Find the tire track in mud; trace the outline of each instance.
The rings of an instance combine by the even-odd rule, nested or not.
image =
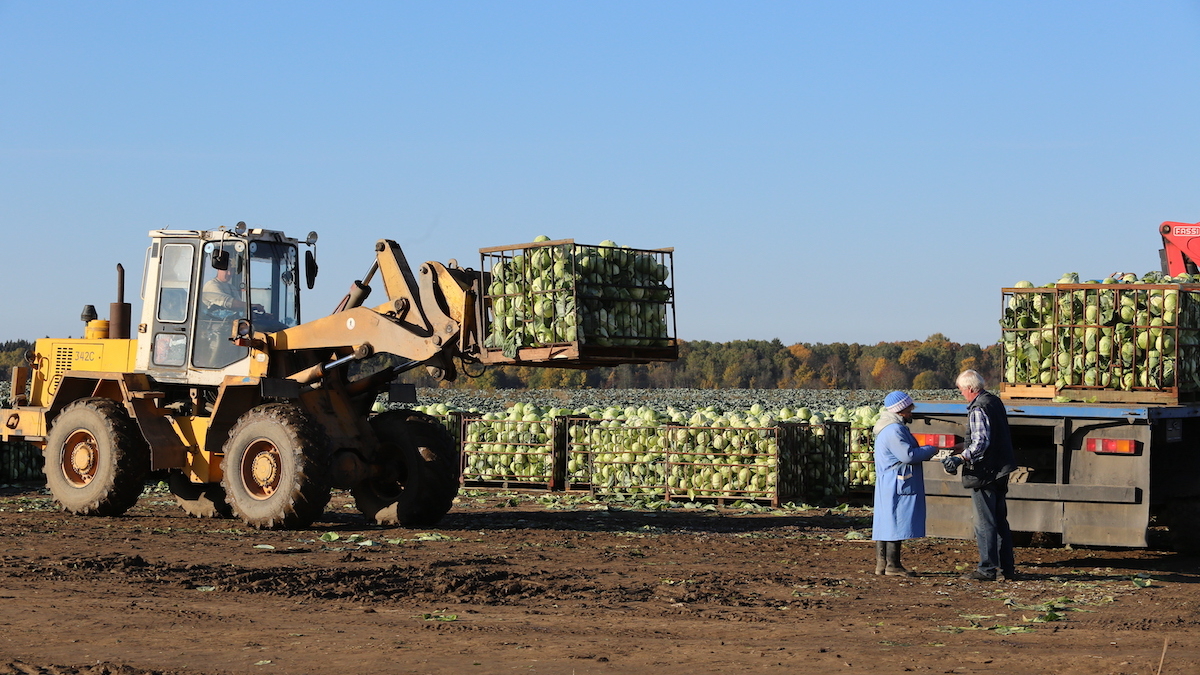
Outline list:
[[[124,583],[174,586],[189,589],[234,593],[265,594],[289,598],[384,603],[408,600],[506,605],[523,604],[531,601],[589,600],[604,603],[640,602],[653,597],[655,589],[645,584],[614,585],[598,583],[570,573],[560,573],[537,569],[514,570],[511,564],[499,558],[480,557],[438,562],[425,566],[395,564],[379,567],[274,566],[257,568],[226,565],[154,563],[140,557],[121,555],[24,561],[6,557],[0,561],[0,574],[14,578],[84,581],[115,572]]]
[[[836,581],[800,579],[774,573],[758,575],[697,572],[680,579],[629,579],[599,570],[556,571],[517,565],[503,557],[483,556],[437,561],[427,565],[347,566],[249,566],[151,562],[138,555],[111,554],[85,558],[73,557],[28,559],[18,556],[0,557],[0,575],[15,579],[90,582],[100,576],[121,583],[228,593],[265,594],[288,598],[369,603],[427,602],[490,605],[545,605],[560,602],[574,602],[583,607],[659,602],[669,609],[701,606],[733,608],[822,608],[826,603],[822,599],[798,597],[797,588],[836,585]]]
[[[177,675],[184,671],[170,671],[148,670],[120,664],[102,663],[79,667],[52,665],[37,666],[19,661],[0,662],[0,675]]]

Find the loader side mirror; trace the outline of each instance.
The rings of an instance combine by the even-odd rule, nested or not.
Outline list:
[[[211,255],[211,265],[214,269],[221,270],[225,270],[229,269],[229,252],[222,249],[215,249]]]
[[[314,254],[310,249],[305,252],[305,274],[307,286],[309,290],[313,289],[318,272],[318,266]]]

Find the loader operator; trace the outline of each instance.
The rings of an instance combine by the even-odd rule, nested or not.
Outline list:
[[[219,320],[239,316],[244,316],[245,302],[242,298],[240,277],[236,280],[230,268],[216,270],[216,276],[205,283],[202,290],[202,301],[204,310],[210,318]]]
[[[242,287],[241,275],[235,275],[231,269],[218,269],[214,278],[205,283],[202,290],[202,304],[205,314],[209,319],[221,321],[234,317],[243,318],[247,316],[245,310],[246,305]],[[252,304],[250,307],[252,320],[257,330],[276,331],[289,327],[265,311],[260,304]]]
[[[200,314],[196,336],[197,348],[194,357],[195,365],[202,368],[217,368],[226,366],[244,356],[245,351],[234,346],[229,340],[233,319],[246,317],[246,306],[242,284],[242,276],[228,268],[215,270],[215,275],[203,284],[201,293]]]

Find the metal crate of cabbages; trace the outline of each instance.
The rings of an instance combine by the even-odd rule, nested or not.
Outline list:
[[[786,486],[795,485],[795,491],[789,495],[790,501],[799,498],[814,502],[843,499],[847,493],[848,451],[850,440],[850,424],[846,422],[826,422],[821,425],[810,425],[806,423],[780,423],[782,446],[789,449],[784,456],[789,460],[781,469],[780,482]]]
[[[1055,398],[1098,402],[1175,404],[1200,400],[1200,284],[1058,284],[1052,289],[1002,289],[1005,304],[1002,335],[1006,358],[1001,394],[1007,398]]]
[[[848,469],[846,476],[848,488],[851,492],[868,492],[873,490],[875,482],[874,443],[875,436],[872,428],[856,426],[851,426],[849,433],[850,437],[849,444]]]
[[[480,361],[491,364],[537,364],[545,366],[584,367],[677,360],[679,354],[674,322],[673,249],[632,249],[607,242],[600,245],[584,245],[568,239],[480,249],[484,301],[477,303],[477,322],[485,329]]]
[[[1055,328],[1057,321],[1057,291],[1053,288],[1003,288],[1002,295],[1001,343],[1004,351],[1004,383],[1024,387],[1039,387],[1054,384],[1053,365],[1053,354],[1055,343]]]
[[[561,489],[561,472],[556,438],[561,437],[565,418],[550,420],[528,420],[486,416],[480,417],[463,416],[461,434],[462,484],[467,487],[544,490]]]
[[[29,443],[21,442],[0,442],[0,482],[19,482],[39,480],[43,479],[43,455],[37,447]]]
[[[598,420],[587,418],[570,418],[567,422],[566,471],[566,488],[572,490],[588,490],[596,494],[636,496],[663,499],[666,495],[666,447],[670,443],[665,427],[632,427],[619,420]]]
[[[751,501],[777,505],[798,499],[816,501],[845,494],[846,444],[848,440],[848,423],[833,423],[817,427],[804,423],[782,423],[773,427],[628,427],[618,421],[573,420],[568,434],[567,467],[568,488],[586,488],[595,494],[650,497],[668,500],[726,501]]]
[[[1055,360],[1055,382],[1059,395],[1109,402],[1177,403],[1196,400],[1200,394],[1200,286],[1187,284],[1059,284]]]

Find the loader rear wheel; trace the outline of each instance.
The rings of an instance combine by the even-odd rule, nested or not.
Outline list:
[[[171,491],[174,495],[179,506],[189,515],[200,518],[228,518],[232,516],[232,509],[227,502],[225,490],[220,483],[192,483],[181,471],[171,470],[168,476],[168,484]]]
[[[446,428],[431,416],[414,411],[401,410],[385,412],[372,418],[370,423],[380,442],[381,474],[352,488],[351,492],[358,508],[368,520],[384,525],[399,525],[407,527],[420,527],[434,525],[450,510],[459,488],[459,456],[455,443]]]
[[[289,529],[307,527],[321,515],[330,498],[327,440],[321,427],[301,410],[291,404],[271,403],[258,406],[245,413],[234,426],[224,446],[222,485],[231,511],[251,527]]]
[[[81,515],[112,516],[121,515],[136,503],[142,491],[149,468],[149,449],[136,426],[118,402],[104,398],[87,398],[71,403],[56,417],[47,438],[44,454],[47,485],[62,510]]]

